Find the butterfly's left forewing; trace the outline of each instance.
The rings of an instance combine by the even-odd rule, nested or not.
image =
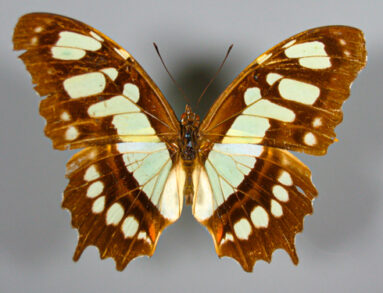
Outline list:
[[[177,157],[168,146],[178,138],[179,124],[172,109],[154,83],[130,54],[102,33],[79,21],[58,15],[43,13],[33,13],[22,16],[15,28],[13,39],[15,50],[27,50],[20,56],[31,75],[37,94],[47,97],[40,103],[40,113],[47,121],[45,133],[53,142],[54,148],[62,150],[68,148],[85,148],[71,158],[67,166],[68,185],[64,192],[63,207],[71,212],[73,226],[79,231],[79,240],[74,259],[78,259],[85,248],[90,245],[98,247],[102,258],[113,257],[119,270],[123,269],[132,258],[141,255],[152,255],[160,234],[165,227],[179,218],[182,207],[182,196],[178,193],[176,173]]]

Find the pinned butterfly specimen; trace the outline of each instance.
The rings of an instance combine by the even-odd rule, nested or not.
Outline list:
[[[15,50],[26,50],[20,57],[31,74],[38,95],[47,97],[40,103],[40,113],[47,121],[44,134],[51,138],[55,149],[82,149],[68,162],[66,175],[70,182],[64,192],[62,206],[71,212],[73,227],[79,230],[79,239],[73,260],[78,260],[84,249],[91,244],[99,248],[101,258],[113,257],[118,270],[122,270],[136,256],[153,254],[161,231],[180,217],[184,199],[191,204],[194,217],[211,233],[218,256],[228,256],[237,260],[246,271],[252,271],[255,262],[260,259],[270,262],[273,251],[282,247],[297,265],[298,259],[294,245],[296,233],[302,231],[304,216],[312,213],[312,201],[318,193],[311,181],[311,171],[287,150],[322,156],[335,138],[334,127],[342,121],[341,105],[350,93],[350,85],[366,62],[365,42],[361,30],[345,26],[330,26],[312,29],[289,38],[255,59],[228,87],[215,102],[202,122],[189,106],[179,120],[158,88],[134,58],[120,46],[102,33],[83,23],[63,16],[44,13],[33,13],[22,16],[15,29],[13,39]]]

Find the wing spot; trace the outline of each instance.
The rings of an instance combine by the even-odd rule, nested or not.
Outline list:
[[[122,224],[121,229],[123,233],[125,238],[132,237],[135,235],[138,230],[139,226],[139,224],[135,217],[133,216],[129,216],[127,217],[126,217]]]
[[[282,78],[283,78],[283,76],[279,74],[275,73],[269,73],[266,78],[267,83],[271,86],[272,85],[277,81]]]
[[[322,119],[321,117],[317,117],[313,120],[312,124],[314,128],[317,128],[321,126],[322,124]]]
[[[294,79],[284,78],[279,84],[278,88],[281,95],[284,99],[290,100],[308,105],[313,105],[316,101],[320,95],[320,88],[311,84],[295,80]]]
[[[66,79],[63,83],[64,88],[70,97],[74,99],[79,98],[90,96],[101,93],[105,88],[106,84],[105,75],[99,72],[90,72],[92,73],[87,73],[79,75],[74,76]]]
[[[268,53],[268,54],[265,53],[263,54],[256,59],[256,61],[258,64],[262,64],[263,63],[267,60],[272,56],[272,53]]]
[[[121,204],[116,202],[111,206],[109,208],[106,215],[106,224],[109,225],[118,225],[121,220],[124,214],[124,209]]]
[[[117,78],[118,74],[118,72],[115,68],[111,67],[108,68],[105,68],[100,70],[104,73],[113,81]]]
[[[271,212],[273,216],[278,218],[282,216],[283,215],[283,211],[282,207],[276,200],[272,199],[271,202]]]
[[[314,42],[307,42],[294,45],[286,49],[285,50],[285,55],[290,58],[296,58],[314,56],[318,57],[319,56],[328,56],[324,48],[325,46],[322,42],[316,41],[312,41]]]
[[[342,46],[345,46],[346,45],[346,41],[344,39],[340,39],[339,42]]]
[[[264,208],[260,206],[256,206],[252,211],[250,215],[251,219],[253,223],[256,228],[268,228],[269,218],[268,214]]]
[[[272,189],[272,191],[274,195],[279,201],[283,202],[287,202],[289,199],[288,191],[283,187],[280,185],[274,185]]]
[[[323,69],[330,68],[332,65],[330,59],[330,57],[306,57],[304,58],[300,58],[299,60],[299,64],[304,67],[311,69]]]
[[[39,33],[44,29],[40,26],[37,26],[34,30],[34,32]]]
[[[138,101],[140,96],[139,89],[135,84],[131,83],[127,83],[124,85],[123,94],[123,95],[129,98],[135,102],[136,104]]]
[[[293,45],[296,41],[296,39],[290,41],[289,42],[282,46],[282,48],[287,48]]]
[[[94,32],[92,31],[90,31],[90,35],[97,40],[102,42],[105,40],[103,38]]]
[[[282,170],[278,178],[278,181],[284,185],[286,186],[290,186],[293,185],[293,182],[290,174],[286,171]]]
[[[79,133],[76,127],[72,126],[71,126],[69,127],[68,127],[65,133],[65,136],[66,140],[71,141],[75,140],[77,137],[78,139]]]
[[[222,245],[227,242],[230,241],[234,242],[234,238],[232,234],[228,232],[224,234],[226,235],[221,239],[221,241],[220,245]]]
[[[60,116],[60,119],[63,121],[70,121],[71,117],[67,111],[63,111]]]
[[[55,46],[51,48],[51,52],[52,56],[54,59],[63,60],[79,60],[81,59],[85,56],[86,52],[85,50],[81,49],[74,48],[60,47],[55,47]]]
[[[35,36],[31,38],[31,40],[30,44],[34,46],[38,44],[38,38]]]
[[[92,208],[92,212],[96,214],[98,214],[102,212],[104,210],[105,206],[105,196],[102,196],[98,198],[93,202]]]
[[[60,32],[59,37],[60,36],[59,40],[57,41],[55,45],[61,47],[65,47],[76,48],[91,51],[95,51],[99,50],[102,46],[100,42],[94,38],[77,33],[68,31],[62,31],[64,32]]]
[[[253,103],[262,98],[260,90],[258,87],[247,88],[244,94],[244,98],[246,105],[249,105]]]
[[[304,138],[304,142],[306,145],[313,146],[317,143],[317,140],[313,133],[309,132],[305,134]]]
[[[103,192],[104,188],[104,183],[101,181],[97,181],[93,183],[88,187],[86,195],[89,198],[94,198],[98,196]]]
[[[347,57],[350,57],[351,55],[351,53],[347,50],[345,50],[344,53]]]
[[[252,231],[251,226],[248,220],[244,218],[243,218],[236,222],[233,227],[235,234],[236,234],[238,239],[245,240],[247,240],[249,237]]]
[[[115,47],[114,49],[122,58],[126,59],[131,58],[131,55],[125,50],[124,49]]]
[[[84,180],[90,182],[88,181],[93,181],[99,178],[100,176],[100,174],[97,169],[95,165],[91,165],[86,171],[84,175]]]
[[[151,244],[151,239],[150,239],[145,231],[140,231],[137,237],[137,239],[141,239],[145,241],[149,244]]]

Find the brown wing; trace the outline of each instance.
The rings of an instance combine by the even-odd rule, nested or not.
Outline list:
[[[70,211],[72,215],[72,224],[74,228],[78,229],[79,235],[78,245],[73,258],[77,261],[85,248],[90,245],[98,247],[101,258],[112,257],[116,262],[117,270],[123,270],[130,261],[137,256],[153,254],[160,234],[165,227],[178,219],[181,213],[183,200],[178,194],[177,186],[176,169],[173,164],[174,157],[170,155],[165,143],[140,143],[134,142],[111,145],[88,147],[76,154],[67,164],[67,176],[70,181],[65,191],[62,206]]]
[[[155,84],[131,55],[108,37],[84,23],[62,16],[45,13],[33,13],[22,16],[15,28],[13,39],[15,50],[27,50],[20,57],[31,74],[35,89],[40,96],[48,96],[40,103],[40,113],[48,121],[44,133],[51,138],[56,149],[76,148],[125,141],[173,141],[178,133],[179,124],[173,111]]]
[[[212,106],[200,128],[201,140],[208,140],[213,142],[234,143],[253,143],[319,155],[325,154],[329,145],[335,141],[334,127],[342,121],[341,107],[345,99],[349,96],[351,83],[366,63],[365,43],[362,32],[355,28],[343,26],[329,26],[305,31],[286,40],[263,54],[251,63],[229,86]]]
[[[90,245],[98,246],[102,258],[113,257],[119,270],[123,269],[131,259],[139,255],[152,255],[161,232],[166,226],[178,219],[182,208],[182,198],[178,194],[175,168],[176,156],[168,152],[167,143],[174,142],[178,135],[179,125],[174,113],[157,87],[131,55],[102,33],[78,21],[58,15],[42,13],[33,13],[21,17],[15,29],[13,38],[15,50],[27,50],[20,57],[31,74],[36,91],[42,96],[48,96],[40,103],[40,114],[47,119],[45,134],[52,139],[55,148],[62,150],[68,148],[86,148],[73,157],[68,164],[67,176],[70,181],[64,193],[63,207],[71,211],[73,225],[79,232],[79,240],[74,259],[78,259],[85,248]]]
[[[312,214],[312,200],[318,194],[311,181],[311,174],[309,169],[295,157],[287,151],[275,148],[246,144],[215,144],[199,174],[198,185],[193,207],[193,213],[197,220],[208,229],[212,236],[218,256],[228,256],[237,260],[246,271],[252,271],[255,262],[260,259],[270,262],[274,250],[280,248],[286,250],[294,263],[299,263],[295,248],[295,234],[303,230],[303,220],[306,214]]]

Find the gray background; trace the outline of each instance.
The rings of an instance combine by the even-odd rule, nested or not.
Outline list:
[[[53,1],[10,1],[0,0],[0,90],[1,95],[0,118],[0,189],[0,292],[266,292],[377,292],[382,290],[383,235],[382,190],[383,153],[382,134],[382,77],[383,59],[382,22],[383,1],[243,1],[81,1],[77,0]],[[83,21],[104,32],[132,53],[159,86],[179,115],[183,109],[185,102],[169,79],[152,47],[152,41],[157,42],[169,67],[190,98],[195,101],[220,63],[229,44],[234,43],[234,48],[223,70],[202,102],[199,112],[204,113],[218,95],[244,67],[264,51],[286,38],[303,30],[322,25],[341,24],[356,26],[365,32],[369,57],[369,64],[354,84],[351,97],[344,107],[345,120],[337,129],[339,142],[331,147],[326,157],[299,156],[313,170],[313,179],[320,193],[315,203],[315,214],[305,219],[305,232],[297,236],[297,248],[300,259],[299,267],[294,266],[284,251],[276,251],[271,265],[261,261],[256,264],[253,273],[245,273],[235,261],[227,258],[218,260],[210,236],[193,218],[189,207],[185,207],[181,219],[162,234],[154,257],[135,260],[122,272],[117,272],[111,259],[101,261],[95,248],[87,248],[78,264],[71,260],[78,234],[70,226],[70,215],[60,208],[61,192],[65,187],[64,166],[73,153],[52,151],[51,143],[43,134],[44,121],[38,114],[38,99],[32,89],[30,78],[11,46],[11,36],[18,17],[33,10],[60,13]]]

